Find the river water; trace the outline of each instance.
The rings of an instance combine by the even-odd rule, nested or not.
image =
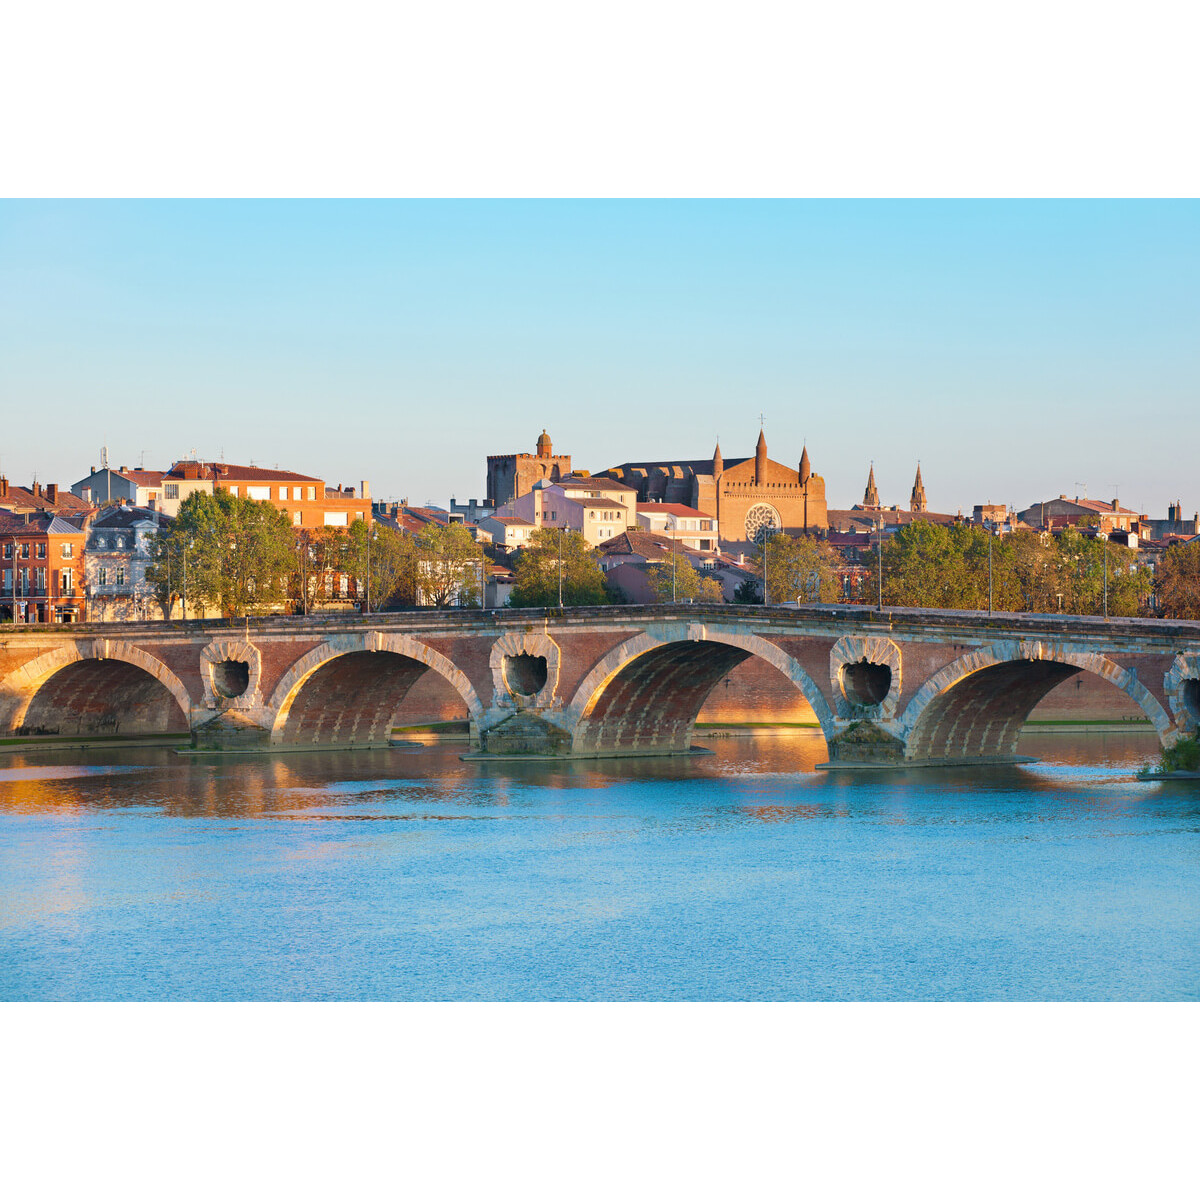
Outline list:
[[[0,997],[10,1000],[1188,1000],[1200,999],[1200,786],[1138,783],[1134,769],[1157,755],[1156,740],[1140,733],[1027,736],[1021,750],[1044,761],[1025,767],[831,775],[813,770],[826,754],[817,734],[762,735],[704,740],[715,753],[690,759],[561,765],[463,763],[461,745],[419,745],[379,752],[192,758],[162,748],[0,756]]]

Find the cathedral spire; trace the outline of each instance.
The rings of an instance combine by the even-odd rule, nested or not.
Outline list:
[[[723,471],[723,459],[718,438],[714,451],[712,461],[712,473],[714,478],[719,477]]]
[[[803,447],[799,468],[799,481],[802,487],[807,483],[811,475],[811,467],[806,445]]]
[[[880,508],[880,503],[879,494],[877,489],[872,462],[870,470],[869,477],[863,500],[863,507],[870,508]]]
[[[910,499],[910,512],[927,512],[927,501],[926,494],[922,479],[920,465],[918,464],[915,480]]]
[[[767,446],[764,430],[760,429],[760,435],[756,445],[755,458],[755,483],[761,485],[766,483],[767,469]]]

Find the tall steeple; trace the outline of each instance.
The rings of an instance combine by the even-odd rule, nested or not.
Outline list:
[[[537,456],[547,458],[552,457],[552,442],[545,429],[543,429],[542,433],[537,440]]]
[[[919,463],[910,500],[910,512],[927,512],[927,500],[922,478]]]
[[[806,444],[803,449],[799,467],[799,481],[802,486],[807,483],[811,475],[811,469]]]
[[[863,500],[863,507],[870,508],[880,508],[880,503],[879,494],[876,485],[872,463],[868,480]]]
[[[755,481],[759,486],[767,482],[767,444],[765,438],[765,431],[760,428],[760,435],[756,445],[755,460]]]
[[[718,438],[714,451],[712,461],[712,474],[714,479],[719,477],[723,472],[723,459]]]

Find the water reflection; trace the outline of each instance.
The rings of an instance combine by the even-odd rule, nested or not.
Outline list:
[[[1021,747],[1044,762],[1003,768],[827,773],[819,734],[705,739],[713,753],[684,759],[463,763],[461,744],[417,746],[374,752],[197,758],[157,749],[103,750],[70,760],[47,753],[5,756],[0,772],[0,995],[12,999],[1200,999],[1200,854],[1200,788],[1135,782],[1134,769],[1155,756],[1157,742],[1147,735],[1033,735]]]

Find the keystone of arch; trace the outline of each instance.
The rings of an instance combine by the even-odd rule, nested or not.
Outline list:
[[[559,646],[545,633],[531,630],[515,631],[507,632],[493,643],[489,661],[493,682],[493,704],[499,708],[550,708],[553,703],[560,670],[561,654]],[[505,678],[504,661],[506,657],[524,655],[544,658],[546,663],[546,682],[535,695],[525,696],[513,691]]]
[[[811,706],[827,739],[832,736],[835,728],[834,716],[824,695],[804,669],[795,659],[766,639],[725,626],[689,622],[685,628],[675,624],[656,624],[613,649],[592,669],[579,685],[564,713],[563,725],[572,727],[578,724],[609,682],[633,659],[657,648],[685,641],[709,641],[737,647],[768,662],[782,673],[799,689]]]
[[[939,696],[965,678],[989,667],[1020,661],[1049,661],[1062,663],[1100,676],[1128,695],[1143,711],[1154,727],[1164,745],[1170,745],[1178,736],[1170,718],[1160,703],[1137,678],[1135,673],[1083,645],[1044,641],[1012,641],[993,643],[961,657],[930,677],[915,694],[905,710],[900,723],[906,738],[913,732],[927,707]]]
[[[415,660],[440,674],[455,688],[466,704],[471,724],[476,728],[484,710],[468,677],[446,657],[426,644],[407,634],[386,634],[379,632],[333,635],[299,659],[286,673],[274,689],[267,707],[273,715],[270,724],[273,739],[280,734],[286,722],[290,709],[304,682],[324,664],[343,655],[360,652],[390,652]]]
[[[204,691],[205,708],[214,709],[218,707],[246,710],[258,709],[262,706],[259,691],[261,675],[261,651],[244,637],[216,637],[202,649],[200,656],[200,673]],[[229,698],[220,696],[215,688],[214,672],[217,665],[225,661],[241,662],[247,665],[249,676],[245,692],[240,696]]]
[[[895,717],[902,685],[902,656],[899,646],[891,639],[875,636],[862,636],[848,635],[839,639],[830,650],[830,676],[831,690],[838,717],[843,720],[851,720],[865,712],[874,721],[889,721]],[[880,704],[858,709],[845,695],[842,673],[844,668],[860,663],[864,659],[871,665],[887,666],[891,672],[891,682],[888,693]]]
[[[183,683],[163,662],[131,643],[103,638],[78,640],[44,653],[24,664],[0,680],[0,711],[9,710],[4,722],[12,728],[19,728],[38,689],[54,674],[75,662],[89,659],[122,661],[139,668],[152,676],[169,691],[191,725],[192,699]]]
[[[1171,667],[1164,676],[1164,690],[1168,699],[1176,730],[1183,735],[1197,730],[1198,716],[1188,704],[1185,694],[1185,686],[1189,680],[1200,680],[1200,652],[1185,652],[1176,655]]]

